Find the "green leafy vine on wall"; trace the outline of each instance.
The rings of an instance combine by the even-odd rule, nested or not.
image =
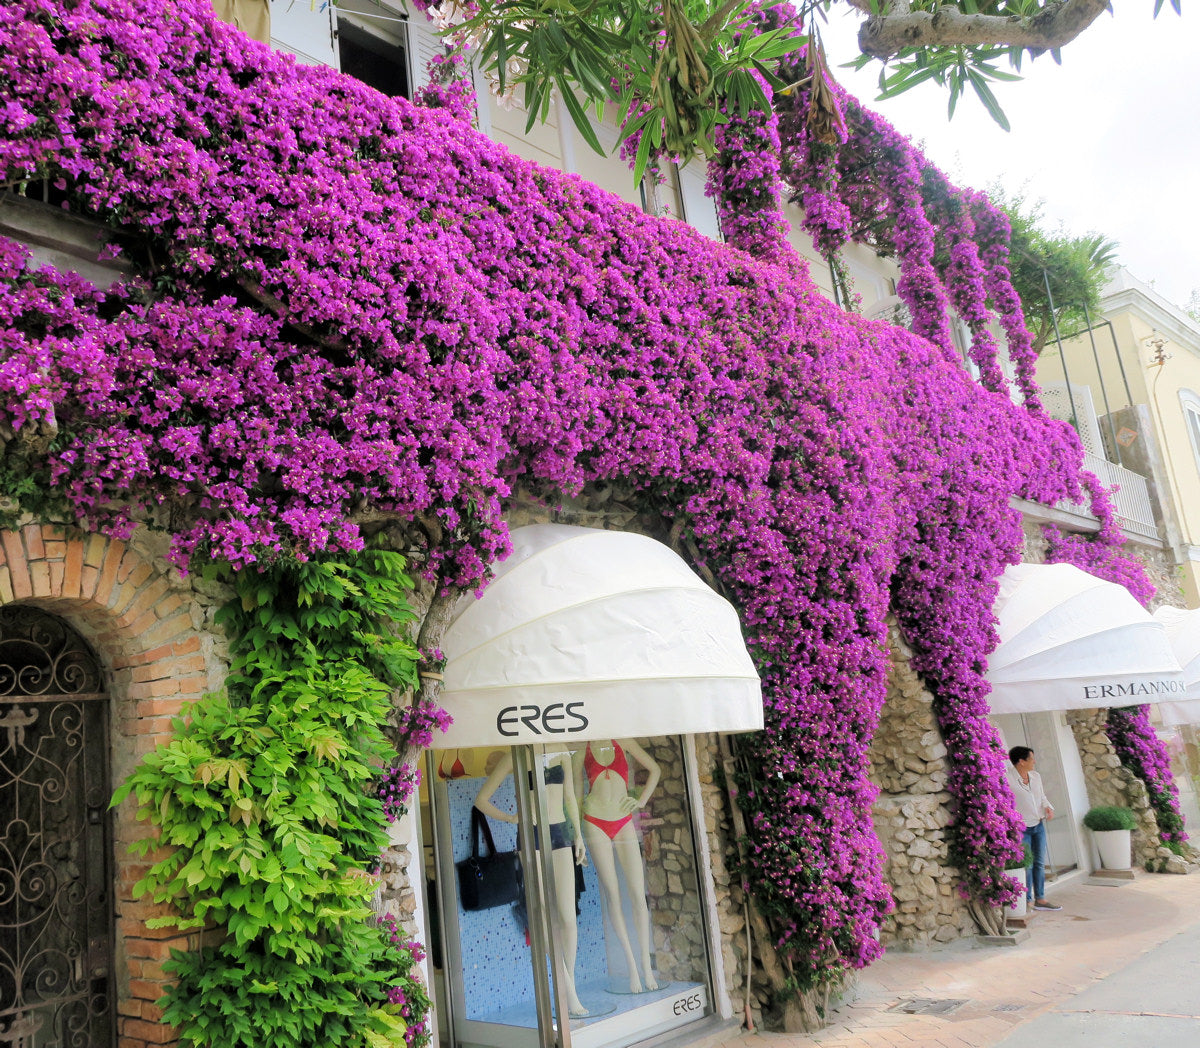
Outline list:
[[[113,798],[116,805],[131,793],[155,832],[133,847],[154,861],[134,892],[173,907],[173,915],[149,920],[150,926],[205,930],[199,950],[174,953],[166,968],[175,981],[163,998],[164,1020],[178,1027],[183,1045],[228,1048],[425,1047],[429,999],[415,972],[420,947],[403,941],[392,920],[376,921],[369,905],[375,884],[368,874],[387,842],[382,806],[375,787],[382,766],[396,757],[383,732],[394,690],[416,688],[419,652],[404,634],[414,620],[404,559],[392,552],[370,551],[335,559],[278,562],[262,570],[207,569],[231,581],[237,596],[219,615],[231,639],[232,664],[224,692],[205,696],[175,722],[175,738],[149,755]]]

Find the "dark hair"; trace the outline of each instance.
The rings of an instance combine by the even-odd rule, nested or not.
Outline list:
[[[1034,750],[1026,746],[1016,746],[1009,750],[1009,759],[1014,766],[1019,762],[1026,759],[1034,754]]]

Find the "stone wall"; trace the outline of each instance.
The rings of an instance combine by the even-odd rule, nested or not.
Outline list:
[[[1188,847],[1186,857],[1177,855],[1160,843],[1158,823],[1144,782],[1121,763],[1106,733],[1107,712],[1103,710],[1068,711],[1067,718],[1079,747],[1090,806],[1115,806],[1128,807],[1134,812],[1138,824],[1132,835],[1132,856],[1134,864],[1159,872],[1184,874],[1196,872],[1195,852]]]
[[[708,857],[713,885],[725,986],[735,1016],[747,1017],[743,1014],[748,1004],[751,1022],[757,1029],[763,1026],[763,1008],[770,1005],[773,995],[754,959],[747,918],[747,900],[738,877],[731,872],[737,861],[737,828],[728,793],[724,786],[727,777],[723,764],[719,741],[715,734],[695,739],[705,829],[709,846]]]
[[[414,809],[388,826],[389,842],[381,856],[378,872],[379,884],[373,906],[377,913],[393,915],[406,937],[424,944],[427,936],[418,919],[418,891],[424,892],[416,886],[413,877],[420,874],[419,864],[414,866],[413,838],[416,814]],[[416,808],[415,797],[412,805]]]
[[[707,952],[701,915],[699,889],[692,832],[687,803],[687,782],[682,751],[677,739],[661,737],[644,741],[647,751],[661,768],[661,779],[642,820],[647,895],[651,918],[655,966],[661,977],[678,982],[700,981],[706,977]]]
[[[946,829],[949,819],[950,794],[946,790],[946,750],[932,709],[932,696],[909,666],[911,654],[893,619],[888,623],[891,657],[886,700],[870,753],[872,781],[881,789],[874,806],[875,831],[887,855],[884,873],[897,905],[881,931],[881,942],[908,948],[922,947],[976,934],[977,929],[958,890],[959,871],[949,863]]]
[[[1122,764],[1106,732],[1107,710],[1075,710],[1066,714],[1079,750],[1090,806],[1118,806],[1131,808],[1139,823],[1132,836],[1133,856],[1134,863],[1143,865],[1156,859],[1159,845],[1159,831],[1156,816],[1150,804],[1145,783]]]

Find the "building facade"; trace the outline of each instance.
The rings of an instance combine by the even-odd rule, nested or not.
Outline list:
[[[698,1037],[779,1009],[751,903],[736,872],[744,829],[732,792],[731,724],[719,719],[645,728],[645,709],[593,736],[571,731],[589,711],[521,699],[469,723],[453,747],[436,744],[423,758],[424,781],[412,810],[394,825],[392,846],[382,860],[379,903],[431,948],[424,969],[435,1000],[436,1035],[447,1046],[618,1048],[669,1034]],[[0,602],[17,612],[7,626],[20,647],[20,670],[37,669],[68,649],[89,670],[73,680],[10,692],[1,722],[14,749],[34,738],[32,707],[47,724],[61,711],[96,722],[87,748],[111,757],[71,789],[72,818],[86,828],[50,859],[67,875],[85,849],[99,850],[85,889],[114,917],[111,927],[56,929],[62,941],[88,941],[87,958],[69,957],[70,986],[59,1007],[84,1012],[98,1042],[133,1048],[172,1041],[157,1006],[169,950],[191,941],[147,926],[161,911],[134,896],[133,886],[145,869],[125,848],[136,835],[132,800],[107,817],[102,802],[142,755],[168,736],[182,701],[221,686],[229,656],[213,615],[227,592],[169,567],[163,543],[140,530],[128,542],[72,535],[32,520],[3,536]],[[979,920],[961,900],[946,831],[951,818],[947,750],[934,715],[935,698],[911,667],[907,640],[893,627],[888,696],[871,754],[877,827],[897,908],[881,934],[887,944],[930,946],[979,932]],[[1087,874],[1093,862],[1078,821],[1088,804],[1112,798],[1135,808],[1141,820],[1141,855],[1157,858],[1157,835],[1145,789],[1125,770],[1103,730],[1103,713],[1040,713],[996,719],[1006,744],[1034,744],[1053,795],[1064,800],[1050,859],[1058,877]],[[357,1],[323,9],[274,3],[271,40],[308,62],[334,65],[389,94],[411,96],[438,44],[429,26],[405,8]],[[479,77],[479,128],[526,159],[581,175],[633,204],[679,217],[715,240],[720,232],[699,163],[672,170],[651,200],[633,185],[624,161],[592,154],[560,112],[526,134],[524,114],[496,103]],[[662,519],[646,519],[611,488],[591,488],[553,508],[516,496],[505,519],[512,530],[561,526],[638,537],[681,563],[679,541]],[[36,260],[75,270],[102,286],[121,271],[97,260],[94,224],[61,216],[45,203],[5,199],[0,230],[33,247]],[[474,807],[489,808],[496,851],[521,851],[527,882],[519,899],[487,908],[470,903],[460,878],[474,850]],[[843,253],[865,313],[896,317],[896,268],[859,245]],[[1153,575],[1167,580],[1168,527],[1133,507],[1120,520]],[[1081,506],[1026,506],[1027,561],[1041,560],[1043,522],[1087,532],[1099,525]],[[561,877],[563,851],[555,827],[579,829],[590,862]],[[834,280],[789,212],[790,237],[831,299]],[[602,811],[603,791],[618,781],[640,801],[636,811]],[[3,1032],[37,1041],[33,1011],[16,1003],[25,1026]],[[574,570],[569,561],[532,591],[536,598]],[[437,599],[429,589],[421,594],[421,612],[431,615]],[[18,791],[31,784],[14,778],[0,785]],[[574,733],[576,745],[542,740]],[[74,759],[67,748],[55,759],[65,767]]]

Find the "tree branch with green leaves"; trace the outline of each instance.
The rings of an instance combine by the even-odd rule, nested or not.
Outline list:
[[[683,159],[714,154],[713,130],[729,112],[745,113],[769,105],[762,82],[777,92],[788,86],[777,81],[779,63],[806,42],[802,29],[831,8],[835,0],[804,0],[795,6],[775,0],[757,4],[743,0],[665,0],[644,4],[603,0],[475,0],[470,17],[446,30],[457,39],[474,42],[482,68],[495,78],[501,92],[521,88],[529,128],[546,118],[556,92],[585,141],[603,153],[594,125],[609,104],[617,106],[623,120],[619,142],[636,144],[638,181],[654,155]],[[951,117],[964,93],[971,91],[1006,131],[1010,125],[991,87],[996,82],[1018,80],[1024,59],[1049,52],[1059,62],[1062,48],[1080,37],[1110,6],[1103,0],[843,0],[865,16],[859,34],[858,68],[881,59],[880,98],[892,97],[930,80],[947,89]],[[1156,17],[1168,0],[1155,0]],[[1169,0],[1177,14],[1182,0]]]

